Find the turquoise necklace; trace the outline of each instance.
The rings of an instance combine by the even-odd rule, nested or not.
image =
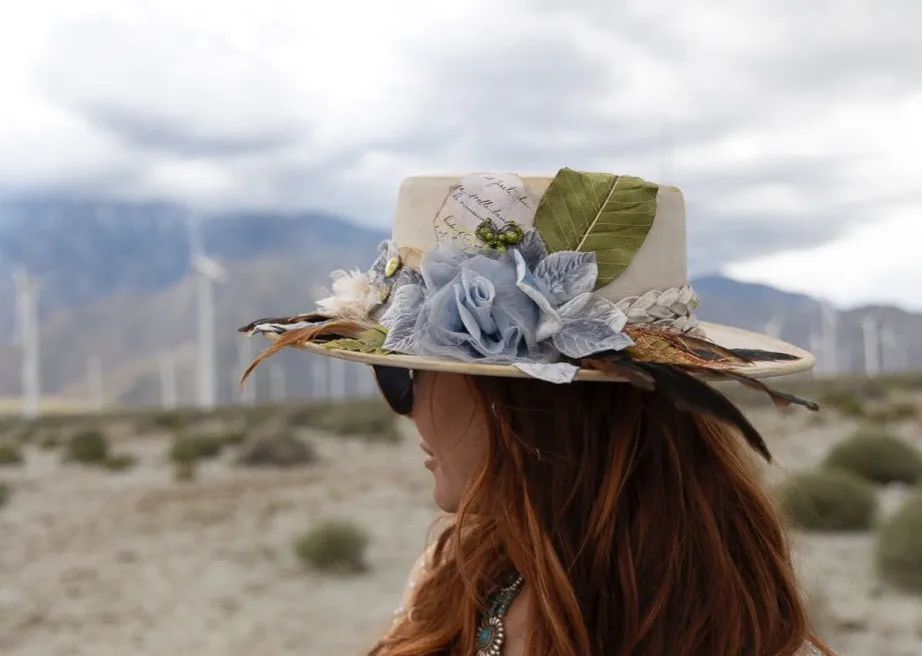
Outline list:
[[[486,612],[483,616],[477,634],[477,649],[476,656],[500,656],[505,639],[505,628],[503,619],[511,603],[523,586],[524,580],[520,574],[516,573],[511,582],[499,588],[490,598]]]

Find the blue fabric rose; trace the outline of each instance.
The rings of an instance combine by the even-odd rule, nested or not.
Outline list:
[[[542,352],[536,334],[539,315],[538,306],[518,287],[512,251],[499,256],[466,253],[443,247],[428,253],[420,263],[420,280],[398,282],[391,305],[380,321],[390,329],[383,348],[400,352],[437,357],[503,363],[541,358]]]
[[[622,331],[627,319],[614,304],[593,294],[598,272],[594,253],[567,251],[548,255],[540,236],[531,230],[519,246],[500,255],[492,251],[475,253],[463,252],[445,244],[425,255],[417,272],[407,269],[398,278],[387,310],[380,319],[389,331],[383,347],[392,351],[416,355],[499,363],[546,363],[558,360],[561,354],[576,359],[607,350],[620,350],[634,343]]]

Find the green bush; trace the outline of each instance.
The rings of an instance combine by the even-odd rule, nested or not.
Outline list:
[[[216,457],[221,453],[223,446],[222,440],[216,437],[204,436],[185,436],[175,440],[170,450],[169,457],[172,462],[186,462],[197,461]]]
[[[864,404],[859,396],[853,392],[842,390],[832,390],[823,395],[820,401],[820,406],[832,408],[844,416],[849,417],[862,417],[865,413],[865,409]]]
[[[321,571],[342,574],[360,573],[368,569],[365,559],[365,554],[369,541],[367,532],[352,522],[340,520],[333,520],[322,523],[295,540],[294,548],[296,555],[304,565]]]
[[[871,423],[897,423],[912,420],[918,416],[918,408],[914,403],[906,402],[898,402],[890,405],[875,409],[867,413],[866,420]]]
[[[180,460],[174,462],[174,471],[173,469],[174,480],[178,482],[188,482],[194,480],[197,474],[197,460]]]
[[[109,454],[109,446],[108,441],[101,431],[94,429],[86,429],[77,433],[70,438],[65,459],[69,461],[87,464],[99,464],[105,461]]]
[[[792,476],[778,488],[778,497],[782,512],[793,525],[804,530],[817,531],[865,531],[871,529],[875,521],[878,508],[878,503],[874,487],[863,479],[847,472],[836,470],[821,471],[803,473]]]
[[[24,458],[19,447],[10,443],[0,443],[0,466],[14,466],[23,464]]]
[[[53,433],[46,433],[39,441],[38,445],[41,450],[52,450],[60,446],[61,442],[60,437]]]
[[[876,547],[876,562],[878,571],[882,579],[906,591],[922,594],[922,488],[906,499],[898,510],[882,524]]]
[[[246,438],[246,431],[242,430],[230,430],[220,438],[224,445],[235,446],[242,444]]]
[[[13,490],[11,485],[4,482],[0,482],[0,508],[6,505],[10,499],[12,495]]]
[[[880,484],[901,483],[912,484],[922,481],[922,453],[910,444],[891,434],[879,431],[862,431],[832,448],[824,462],[824,467],[828,469],[838,469],[855,474],[871,482]]]
[[[132,454],[114,454],[108,456],[103,463],[104,468],[110,471],[123,471],[134,467],[137,463],[137,459]]]
[[[305,426],[339,435],[360,437],[369,441],[393,443],[400,441],[400,436],[393,413],[383,402],[376,400],[336,403],[313,403],[292,412],[289,419],[292,424]]]
[[[294,467],[314,463],[319,459],[316,451],[311,443],[305,442],[292,433],[291,429],[283,429],[279,432],[267,430],[260,431],[241,446],[236,460],[238,464],[255,467]]]

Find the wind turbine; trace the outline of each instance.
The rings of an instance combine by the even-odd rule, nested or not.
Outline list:
[[[25,419],[33,419],[38,416],[41,390],[40,381],[40,350],[38,308],[38,301],[40,290],[40,282],[22,269],[18,269],[14,275],[16,288],[17,304],[16,342],[22,349],[22,412]]]
[[[202,234],[202,223],[200,219],[190,219],[188,226],[192,270],[197,284],[198,322],[197,365],[198,391],[198,406],[203,409],[211,409],[215,407],[217,394],[215,322],[214,297],[214,283],[223,281],[226,277],[226,270],[214,259],[209,257],[204,250]]]
[[[270,396],[273,402],[280,403],[284,401],[286,397],[286,386],[285,371],[282,365],[278,362],[269,362],[270,386]]]
[[[865,372],[867,376],[872,377],[878,375],[881,371],[881,343],[880,324],[872,314],[867,314],[862,320],[861,326],[863,339]]]
[[[781,337],[783,327],[786,322],[786,315],[781,309],[773,314],[764,327],[764,333],[767,335],[776,339],[780,339]]]
[[[839,371],[838,352],[838,334],[839,314],[837,310],[827,302],[821,303],[821,329],[822,351],[825,362],[825,367],[831,375],[837,375]]]
[[[256,377],[252,376],[248,379],[247,384],[240,388],[238,383],[240,374],[249,364],[252,359],[252,340],[248,339],[243,339],[238,342],[238,366],[239,372],[235,372],[232,376],[232,380],[239,390],[239,400],[245,405],[254,405],[256,401]]]
[[[161,405],[164,410],[172,410],[176,408],[178,404],[177,383],[174,357],[172,353],[163,349],[158,355],[160,372],[161,401]]]
[[[330,396],[333,400],[340,401],[346,399],[346,376],[345,361],[340,358],[327,358],[329,366],[329,376]]]
[[[903,362],[905,367],[905,363],[901,357],[901,352],[902,346],[896,336],[891,326],[884,324],[879,328],[881,348],[881,370],[885,371],[892,368],[892,364],[896,362]]]
[[[822,357],[822,349],[823,345],[821,336],[816,331],[815,327],[811,326],[808,339],[808,348],[811,353],[817,354],[818,358],[817,365],[819,365],[810,371],[814,377],[817,373],[821,374],[824,373],[823,367],[824,363]]]
[[[320,356],[314,356],[311,363],[311,397],[316,400],[328,398],[329,386],[329,372],[327,360],[331,358],[324,358]]]

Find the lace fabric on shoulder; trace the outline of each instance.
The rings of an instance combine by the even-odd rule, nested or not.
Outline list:
[[[806,641],[801,648],[797,653],[796,656],[822,656],[822,654],[818,648],[810,641]]]
[[[417,585],[421,581],[429,567],[429,562],[434,548],[434,544],[423,552],[414,564],[409,575],[401,600],[400,605],[394,613],[393,625],[395,626],[412,612],[412,604]]]

